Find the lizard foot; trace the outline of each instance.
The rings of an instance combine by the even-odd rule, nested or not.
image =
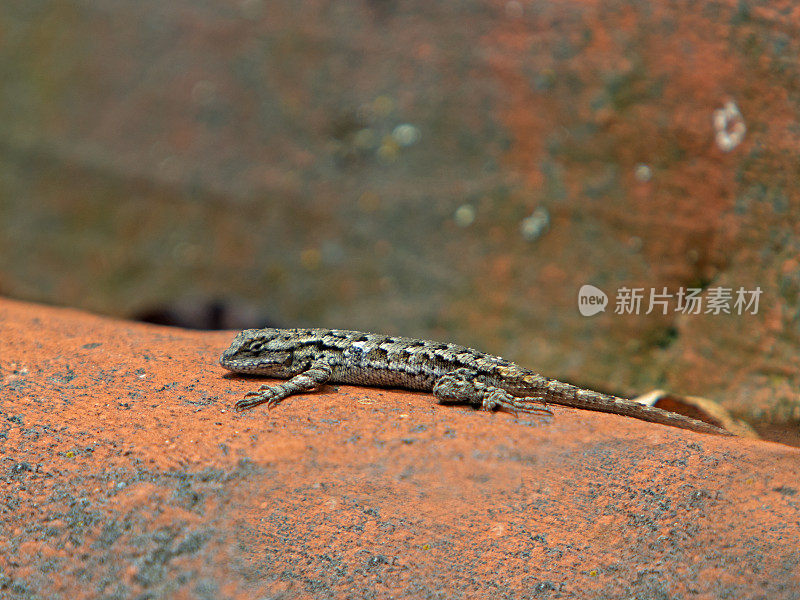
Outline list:
[[[234,408],[237,412],[245,410],[262,404],[267,402],[267,408],[270,409],[276,405],[282,399],[280,395],[272,392],[272,388],[265,386],[261,386],[265,389],[259,389],[259,391],[249,392],[244,397],[235,403]]]
[[[534,397],[517,397],[510,394],[504,390],[490,386],[487,386],[482,398],[481,409],[491,411],[498,409],[506,410],[518,417],[518,413],[523,413],[533,415],[539,418],[545,422],[551,422],[553,415],[552,410],[548,407],[546,403]]]

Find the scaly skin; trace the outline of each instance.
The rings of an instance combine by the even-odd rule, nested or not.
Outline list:
[[[675,413],[586,389],[545,377],[505,359],[459,345],[353,331],[322,329],[251,329],[239,333],[220,359],[220,364],[232,372],[261,375],[289,380],[277,386],[264,385],[235,404],[236,409],[241,410],[265,403],[271,407],[290,395],[314,389],[327,383],[338,383],[431,391],[442,404],[468,404],[487,410],[500,409],[531,414],[547,419],[553,414],[545,404],[554,404],[621,415],[705,433],[733,435],[722,428]]]

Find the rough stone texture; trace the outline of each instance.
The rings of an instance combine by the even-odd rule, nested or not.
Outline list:
[[[291,398],[273,411],[230,412],[232,403],[259,381],[228,376],[215,362],[232,334],[202,333],[137,324],[4,300],[0,311],[0,598],[292,598],[529,598],[568,597],[748,598],[795,599],[800,591],[797,541],[800,537],[800,452],[779,444],[698,434],[615,416],[558,408],[553,424],[538,428],[510,416],[436,405],[431,395],[345,386]]]
[[[797,12],[786,2],[608,3],[539,4],[499,35],[491,61],[509,93],[503,120],[515,134],[507,155],[554,213],[550,236],[541,241],[556,258],[547,269],[540,269],[541,286],[554,298],[572,300],[570,292],[586,281],[612,292],[622,286],[667,289],[716,286],[763,290],[758,315],[660,315],[624,317],[606,314],[591,321],[557,317],[562,340],[598,351],[582,355],[575,375],[618,388],[663,386],[719,399],[733,411],[757,420],[797,423],[800,417],[797,389],[800,382],[800,264],[798,260],[800,221],[797,156],[799,112]],[[748,131],[742,144],[727,153],[715,145],[712,112],[732,99],[743,113]],[[506,303],[525,297],[524,283],[535,266],[521,272],[521,257],[509,258]],[[554,364],[553,352],[541,351],[538,364]],[[640,164],[651,170],[646,182],[635,177]],[[620,365],[619,351],[627,357]]]
[[[364,1],[119,1],[11,0],[0,6],[0,290],[14,297],[66,304],[117,315],[136,314],[185,294],[246,299],[278,325],[328,326],[452,340],[504,355],[576,383],[630,396],[658,387],[711,398],[751,421],[795,431],[800,418],[800,205],[798,160],[800,20],[792,2],[668,2]],[[679,286],[763,288],[759,315],[579,316],[574,305],[578,288],[590,282],[611,293],[623,286],[676,290]],[[743,143],[726,153],[715,144],[712,113],[730,99],[738,105],[748,129]],[[534,241],[523,238],[520,225],[539,208],[550,220]],[[407,123],[422,133],[417,143],[403,147],[394,131]]]

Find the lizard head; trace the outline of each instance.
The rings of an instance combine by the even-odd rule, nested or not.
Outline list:
[[[286,339],[281,330],[273,329],[252,329],[243,331],[236,336],[230,346],[222,355],[220,359],[221,366],[233,372],[287,378],[292,376],[303,370],[295,365],[294,354],[290,341]]]

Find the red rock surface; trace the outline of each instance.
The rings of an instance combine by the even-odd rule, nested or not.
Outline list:
[[[697,434],[610,415],[558,408],[553,424],[541,428],[506,415],[440,406],[427,394],[342,386],[288,399],[276,409],[232,413],[232,401],[258,385],[257,380],[228,376],[216,363],[231,334],[194,332],[116,321],[70,310],[4,301],[0,303],[0,450],[0,598],[237,598],[313,596],[326,598],[737,597],[797,598],[800,592],[797,546],[800,538],[800,451],[778,444]]]

